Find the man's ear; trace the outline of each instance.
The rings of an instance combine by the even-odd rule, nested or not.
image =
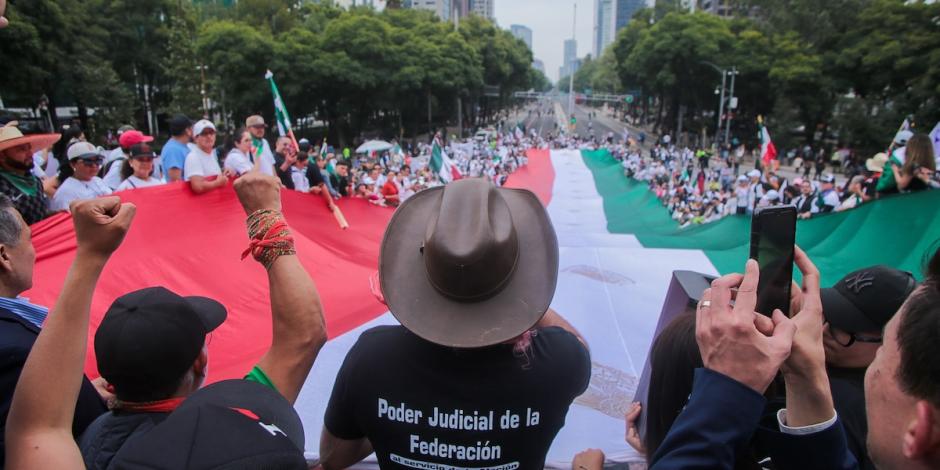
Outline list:
[[[4,244],[0,244],[0,274],[8,273],[13,271],[13,264],[10,255],[8,246]]]
[[[206,348],[203,348],[196,360],[194,362],[192,367],[195,377],[204,377],[207,375],[208,357],[207,353]]]
[[[918,400],[915,405],[915,413],[904,435],[902,444],[904,457],[916,461],[931,460],[940,458],[940,411],[926,400]]]

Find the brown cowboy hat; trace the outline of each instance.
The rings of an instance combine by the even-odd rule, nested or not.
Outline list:
[[[531,191],[496,187],[484,179],[465,179],[415,194],[398,208],[387,227],[381,247],[379,269],[380,283],[384,297],[391,312],[408,330],[431,342],[449,347],[470,348],[489,346],[515,338],[534,326],[546,312],[553,297],[557,282],[559,255],[557,239],[548,215],[537,197]]]
[[[0,152],[10,148],[19,146],[25,144],[30,144],[31,148],[30,152],[32,152],[49,147],[61,138],[61,134],[43,134],[23,135],[21,131],[17,128],[18,121],[11,121],[4,126],[0,128]]]

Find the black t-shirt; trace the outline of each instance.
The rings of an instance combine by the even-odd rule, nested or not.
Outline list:
[[[306,175],[312,189],[313,188],[318,186],[321,184],[325,184],[325,181],[323,177],[320,169],[318,165],[314,162],[310,162],[306,169]]]
[[[348,191],[349,182],[347,177],[340,176],[337,174],[330,175],[330,180],[333,187],[341,196],[345,197],[349,196]]]
[[[465,468],[480,467],[514,469],[543,468],[546,455],[554,438],[564,423],[569,406],[587,387],[591,370],[590,354],[573,334],[556,327],[537,330],[526,356],[515,355],[510,344],[477,349],[452,349],[425,341],[401,326],[382,326],[364,332],[348,354],[337,377],[324,420],[327,430],[340,439],[352,440],[368,437],[383,468],[438,468],[435,463]]]
[[[828,367],[828,372],[834,406],[846,432],[848,447],[859,462],[859,469],[876,469],[868,456],[866,447],[867,431],[866,411],[864,391],[864,378],[866,369],[852,369]]]
[[[282,171],[281,167],[284,163],[286,159],[285,156],[280,153],[275,153],[274,157],[275,163],[275,170],[276,174],[284,186],[289,189],[295,189],[292,177],[291,176],[291,169],[289,166],[287,171]]]

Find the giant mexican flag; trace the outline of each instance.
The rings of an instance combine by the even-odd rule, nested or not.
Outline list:
[[[508,186],[532,189],[546,205],[559,238],[561,255],[559,284],[552,306],[584,334],[591,346],[593,373],[589,390],[575,401],[547,459],[551,467],[568,468],[575,453],[590,447],[602,448],[612,461],[640,460],[624,441],[624,413],[634,396],[673,270],[685,269],[715,275],[740,270],[748,253],[749,221],[737,216],[681,231],[644,184],[626,180],[617,161],[605,152],[530,150],[529,165],[511,176]],[[120,193],[121,197],[138,205],[137,218],[121,249],[113,256],[94,295],[86,374],[97,377],[91,337],[112,299],[134,289],[160,284],[184,295],[206,295],[222,301],[229,309],[229,319],[212,335],[210,381],[243,376],[270,345],[271,325],[265,270],[255,262],[238,260],[247,242],[243,213],[230,186],[198,197],[181,183]],[[284,190],[282,197],[286,218],[295,231],[298,254],[322,293],[330,339],[322,350],[296,405],[305,425],[307,450],[315,457],[325,407],[340,363],[363,329],[395,321],[376,296],[375,277],[380,239],[392,212],[353,198],[337,201],[351,224],[349,230],[340,230],[323,204],[310,204],[310,195]],[[881,263],[918,273],[923,255],[940,235],[940,190],[885,199],[848,212],[799,221],[797,239],[819,265],[826,286],[855,268]],[[33,226],[37,257],[34,288],[26,295],[39,304],[52,305],[76,250],[69,216],[61,214]]]

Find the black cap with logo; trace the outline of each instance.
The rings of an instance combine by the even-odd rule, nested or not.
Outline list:
[[[824,318],[835,328],[852,333],[881,331],[918,284],[912,274],[882,265],[877,265],[852,272],[839,281],[831,288],[821,289]]]

